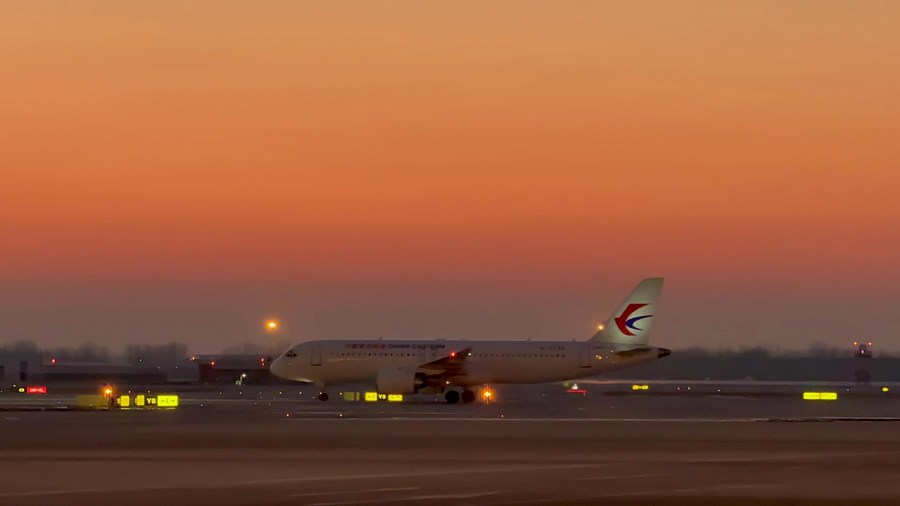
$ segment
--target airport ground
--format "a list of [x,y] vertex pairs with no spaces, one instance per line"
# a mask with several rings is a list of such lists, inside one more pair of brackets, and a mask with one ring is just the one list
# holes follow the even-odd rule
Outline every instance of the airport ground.
[[[0,413],[0,504],[30,505],[161,504],[198,505],[231,504],[313,504],[318,505],[393,504],[898,504],[900,496],[900,399],[885,397],[840,398],[834,402],[805,402],[796,396],[746,396],[550,395],[500,391],[498,403],[451,406],[426,400],[405,403],[319,402],[285,389],[245,390],[182,392],[183,406],[173,410],[90,411],[11,409]],[[46,408],[58,402],[46,397]]]

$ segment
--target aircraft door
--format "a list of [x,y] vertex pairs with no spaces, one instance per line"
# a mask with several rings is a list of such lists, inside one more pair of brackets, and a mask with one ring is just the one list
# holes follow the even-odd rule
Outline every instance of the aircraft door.
[[427,352],[426,348],[422,347],[423,348],[418,348],[417,353],[418,364],[422,364],[428,362],[427,353]]
[[591,350],[590,346],[582,346],[579,350],[579,367],[586,368],[591,367]]
[[322,356],[321,344],[314,344],[311,349],[310,358],[310,364],[313,366],[321,366],[321,354]]

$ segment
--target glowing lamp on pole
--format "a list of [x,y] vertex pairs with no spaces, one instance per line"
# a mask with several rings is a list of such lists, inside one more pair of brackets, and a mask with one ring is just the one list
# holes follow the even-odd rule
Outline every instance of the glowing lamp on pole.
[[274,341],[275,335],[279,327],[279,322],[274,319],[267,319],[264,324],[265,331],[269,334],[269,354],[270,356],[274,354]]

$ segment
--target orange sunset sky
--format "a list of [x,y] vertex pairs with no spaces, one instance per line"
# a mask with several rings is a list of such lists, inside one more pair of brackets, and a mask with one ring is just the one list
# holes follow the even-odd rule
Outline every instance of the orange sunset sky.
[[883,350],[900,347],[900,1],[602,2],[315,2],[218,0],[205,2],[0,2],[0,343],[29,338],[46,345],[183,341],[202,353],[261,338],[261,319],[278,315],[290,340],[332,337],[586,339],[639,278],[664,275],[668,281],[654,341],[664,347],[845,346],[854,338],[871,339]]

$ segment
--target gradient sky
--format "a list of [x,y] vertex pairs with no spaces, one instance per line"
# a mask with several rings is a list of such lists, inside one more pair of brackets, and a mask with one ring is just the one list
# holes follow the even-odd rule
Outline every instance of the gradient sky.
[[668,279],[654,341],[667,347],[844,346],[854,338],[872,339],[882,350],[900,347],[900,1],[599,2],[345,2],[237,1],[179,2],[9,2],[0,0],[0,342],[30,338],[45,345],[183,341],[202,353],[261,338],[261,319],[278,316],[290,340],[333,337],[586,339],[641,277],[664,276]]

